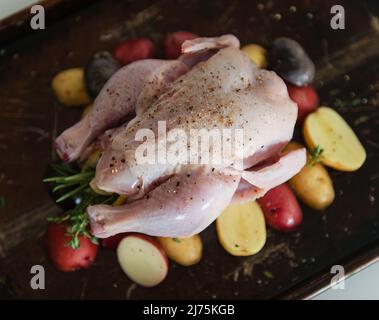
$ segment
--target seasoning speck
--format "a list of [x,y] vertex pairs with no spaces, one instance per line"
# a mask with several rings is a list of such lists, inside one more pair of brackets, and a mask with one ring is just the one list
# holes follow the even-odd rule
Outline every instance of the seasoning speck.
[[282,15],[280,13],[276,13],[271,16],[273,20],[278,21],[280,21],[282,19]]

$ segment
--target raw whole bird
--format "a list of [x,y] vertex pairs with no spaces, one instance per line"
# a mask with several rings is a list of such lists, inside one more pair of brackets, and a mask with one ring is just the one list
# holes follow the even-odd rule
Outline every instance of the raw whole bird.
[[[306,160],[305,149],[280,154],[281,150],[292,137],[297,114],[297,106],[289,98],[285,84],[274,72],[260,69],[238,48],[239,42],[235,37],[229,35],[218,38],[191,39],[183,44],[183,52],[189,57],[200,56],[199,61],[204,60],[204,53],[213,50],[205,61],[185,64],[182,56],[179,61],[192,69],[186,72],[177,72],[178,79],[165,82],[164,89],[153,99],[148,99],[140,110],[135,98],[136,117],[128,123],[114,130],[96,169],[96,185],[106,191],[127,195],[131,199],[137,199],[119,207],[104,205],[90,206],[87,210],[94,235],[103,238],[122,232],[137,232],[166,237],[184,237],[200,232],[214,220],[230,202],[251,200],[262,196],[270,189],[284,182],[301,170]],[[179,155],[176,163],[140,163],[136,157],[136,152],[141,143],[135,139],[137,131],[149,128],[159,140],[160,135],[158,122],[166,120],[166,130],[181,129],[189,135],[191,129],[243,129],[242,167],[235,154],[225,156],[222,163],[195,164],[186,162],[187,154]],[[98,110],[100,120],[102,112],[107,112],[107,105]],[[70,159],[76,157],[80,150],[69,154]],[[111,91],[113,78],[105,86]],[[210,142],[209,150],[216,146]],[[70,144],[69,137],[65,144]],[[166,147],[171,147],[168,141]]]
[[[124,67],[114,74],[111,79],[107,82],[94,102],[94,106],[89,114],[76,124],[63,132],[55,141],[56,151],[61,158],[66,161],[72,161],[78,159],[88,145],[107,129],[114,127],[123,122],[134,113],[138,113],[144,110],[161,94],[165,91],[166,85],[174,80],[186,72],[197,63],[208,58],[215,53],[214,49],[218,49],[227,46],[239,46],[238,39],[230,35],[225,35],[217,38],[205,38],[201,41],[197,40],[187,48],[188,53],[183,54],[178,60],[169,60],[147,59],[134,62]],[[193,46],[201,50],[194,50]]]

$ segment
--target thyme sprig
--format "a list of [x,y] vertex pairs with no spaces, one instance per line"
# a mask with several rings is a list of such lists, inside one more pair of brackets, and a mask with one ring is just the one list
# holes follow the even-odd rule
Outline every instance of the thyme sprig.
[[310,160],[309,165],[313,166],[314,165],[320,162],[323,156],[324,149],[319,146],[321,145],[317,145],[316,147],[311,150],[310,151]]

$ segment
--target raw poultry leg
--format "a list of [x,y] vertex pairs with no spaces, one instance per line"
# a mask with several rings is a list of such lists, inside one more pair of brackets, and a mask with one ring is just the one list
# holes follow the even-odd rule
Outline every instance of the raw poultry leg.
[[[155,189],[142,199],[120,207],[113,207],[109,205],[98,205],[89,207],[88,211],[93,233],[99,237],[107,237],[122,232],[140,232],[157,236],[178,237],[188,236],[200,232],[216,219],[225,207],[231,202],[241,202],[250,201],[263,196],[266,192],[287,180],[300,171],[304,164],[306,155],[305,148],[281,155],[274,163],[253,170],[240,172],[232,169],[227,169],[227,173],[214,172],[210,169],[204,167],[192,172],[184,170],[182,174],[177,174]],[[164,224],[159,223],[162,219],[166,220]]]
[[306,161],[306,152],[305,147],[301,149],[295,150],[281,155],[277,161],[270,165],[268,165],[258,169],[248,170],[244,170],[241,175],[243,179],[247,181],[251,184],[260,188],[267,191],[285,182],[299,172],[303,167]]
[[118,207],[107,205],[99,205],[91,206],[87,209],[93,234],[99,238],[103,238],[123,232],[139,232],[155,236],[176,237],[189,236],[200,232],[213,222],[222,211],[230,202],[240,180],[239,176],[227,175],[215,172],[208,168],[200,168],[194,171],[188,171],[174,176],[146,195],[143,199]]
[[242,178],[241,179],[236,191],[235,192],[231,201],[232,204],[239,203],[244,203],[250,201],[251,201],[262,196],[263,196],[263,191],[257,187],[252,185],[248,182]]
[[269,190],[285,182],[298,173],[302,168],[306,160],[306,151],[304,147],[303,149],[293,151],[281,155],[275,162],[264,165],[259,165],[251,169],[245,170],[240,173],[242,178],[232,200],[233,203],[240,203],[257,199],[263,196]]
[[142,60],[128,65],[118,71],[105,85],[99,94],[90,113],[78,123],[64,131],[55,141],[57,153],[63,160],[70,161],[77,159],[88,144],[107,129],[115,126],[126,120],[126,118],[135,112],[136,106],[138,104],[137,111],[142,110],[161,94],[166,84],[174,80],[184,73],[188,70],[187,66],[182,62],[175,60],[151,60]]

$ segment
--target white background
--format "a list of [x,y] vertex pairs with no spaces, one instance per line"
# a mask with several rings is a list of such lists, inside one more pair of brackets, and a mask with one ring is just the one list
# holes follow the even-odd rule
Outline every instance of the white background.
[[[330,289],[317,296],[315,299],[379,299],[379,262],[352,276],[345,281],[345,289],[341,290],[336,290]],[[0,0],[0,19],[1,19],[34,3],[40,2],[41,1],[29,0]]]
[[34,3],[36,3],[40,1],[30,0],[0,0],[0,19],[2,19],[7,16],[24,8]]

